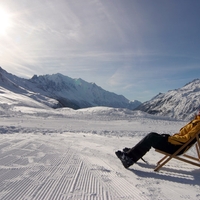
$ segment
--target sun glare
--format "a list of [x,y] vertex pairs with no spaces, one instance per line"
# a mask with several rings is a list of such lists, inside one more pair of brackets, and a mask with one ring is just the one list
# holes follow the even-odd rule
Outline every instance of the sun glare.
[[0,33],[1,35],[5,35],[6,33],[7,28],[10,26],[10,18],[8,13],[4,10],[0,8]]

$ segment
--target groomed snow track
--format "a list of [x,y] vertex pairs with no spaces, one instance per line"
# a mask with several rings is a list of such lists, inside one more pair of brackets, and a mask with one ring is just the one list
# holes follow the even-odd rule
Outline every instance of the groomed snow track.
[[2,134],[0,141],[0,200],[66,200],[70,199],[79,200],[119,200],[123,199],[127,200],[142,199],[146,199],[139,190],[132,185],[118,172],[100,158],[93,159],[89,159],[76,149],[72,148],[75,141],[67,137],[61,137],[33,134],[6,134]]

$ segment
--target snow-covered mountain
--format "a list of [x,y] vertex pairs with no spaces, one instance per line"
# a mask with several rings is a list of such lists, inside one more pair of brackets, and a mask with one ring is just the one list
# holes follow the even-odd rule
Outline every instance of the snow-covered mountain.
[[168,91],[168,92],[164,94],[162,93],[159,94],[149,101],[145,102],[138,107],[137,109],[143,111],[150,113],[148,114],[153,114],[161,116],[165,116],[172,117],[178,119],[183,119],[188,120],[192,118],[200,107],[200,79],[196,79],[191,82],[187,84],[183,87],[178,89]]
[[59,74],[47,75],[39,76],[35,75],[30,79],[20,78],[7,72],[0,67],[0,83],[1,89],[5,89],[19,95],[23,95],[28,97],[38,102],[54,108],[63,107],[69,107],[75,109],[91,107],[98,106],[103,106],[119,108],[124,108],[133,109],[142,103],[138,101],[130,101],[123,96],[107,91],[98,86],[94,83],[89,83],[81,79],[73,79],[58,73]]

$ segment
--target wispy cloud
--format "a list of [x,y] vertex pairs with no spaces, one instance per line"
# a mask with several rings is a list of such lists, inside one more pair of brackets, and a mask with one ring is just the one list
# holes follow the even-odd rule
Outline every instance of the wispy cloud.
[[[24,76],[36,74],[43,74],[60,72],[66,75],[74,77],[80,77],[90,82],[95,82],[103,88],[131,97],[135,96],[139,96],[144,99],[149,95],[164,91],[168,88],[180,86],[183,82],[198,76],[200,59],[199,60],[200,43],[199,39],[200,29],[199,12],[198,7],[200,4],[197,0],[192,4],[188,2],[179,0],[162,2],[158,0],[148,1],[142,1],[128,0],[124,1],[118,0],[86,0],[82,1],[78,0],[61,0],[56,2],[53,0],[44,1],[38,0],[31,1],[17,0],[19,1],[10,0],[4,1],[4,5],[11,14],[12,25],[9,29],[6,36],[0,38],[0,54],[1,66],[12,73],[16,73],[21,76],[24,71]],[[184,14],[187,9],[188,15]]]

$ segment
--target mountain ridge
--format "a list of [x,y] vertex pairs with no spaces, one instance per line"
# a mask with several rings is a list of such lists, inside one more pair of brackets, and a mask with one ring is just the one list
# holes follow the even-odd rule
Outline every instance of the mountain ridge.
[[[3,88],[7,89],[6,94],[10,91],[27,97],[51,108],[57,108],[68,107],[73,109],[77,109],[101,106],[117,108],[123,108],[133,110],[140,110],[154,115],[167,117],[184,120],[191,119],[200,107],[199,99],[200,97],[200,79],[195,79],[182,87],[177,89],[171,90],[165,93],[159,93],[150,100],[143,103],[136,100],[131,102],[122,95],[118,95],[112,92],[109,92],[103,89],[94,83],[89,83],[80,78],[74,79],[59,73],[50,75],[33,75],[33,77],[29,79],[20,78],[6,71],[0,67],[0,87],[2,87],[0,93],[4,94]],[[37,103],[33,103],[34,105],[38,105]],[[19,95],[17,99],[20,99]]]
[[[89,83],[85,81],[80,78],[76,79],[73,79],[67,76],[63,75],[59,73],[51,75],[35,75],[30,79],[20,78],[0,68],[0,84],[7,89],[17,93],[22,93],[28,96],[33,99],[43,103],[53,108],[68,107],[75,109],[85,108],[89,107],[100,106],[133,109],[142,103],[136,100],[130,101],[123,96],[124,95],[119,95],[112,92],[109,92],[96,85],[95,83]],[[45,98],[51,101],[50,105],[48,100],[46,103],[44,100]]]
[[164,93],[160,93],[154,97],[150,100],[143,103],[136,108],[136,110],[140,110],[148,113],[160,116],[164,116],[171,117],[176,119],[180,119],[187,120],[192,118],[200,107],[199,98],[200,100],[200,79],[194,79],[194,80],[188,83],[181,88],[167,91],[169,92]]

